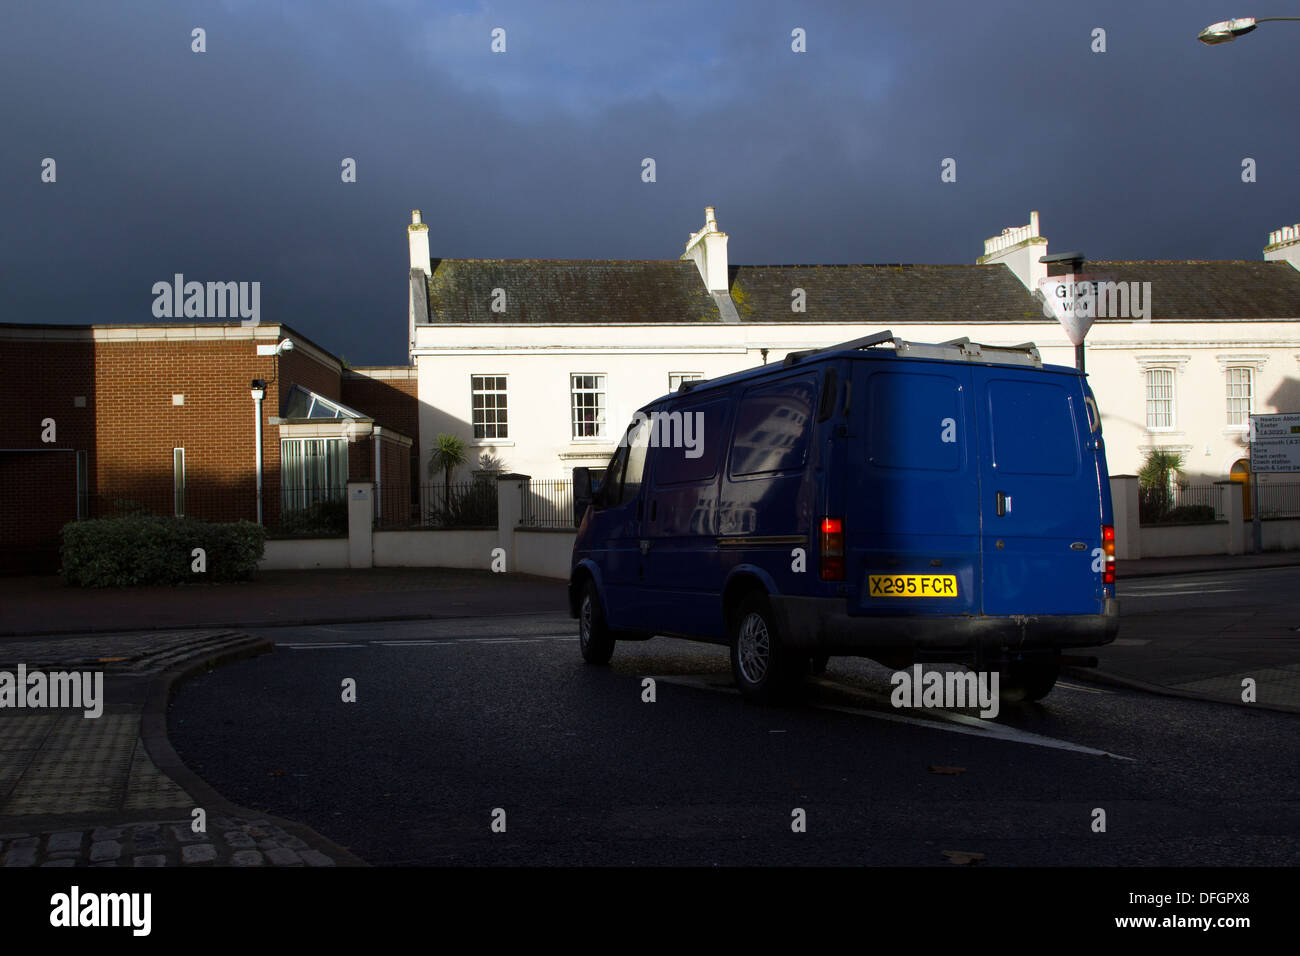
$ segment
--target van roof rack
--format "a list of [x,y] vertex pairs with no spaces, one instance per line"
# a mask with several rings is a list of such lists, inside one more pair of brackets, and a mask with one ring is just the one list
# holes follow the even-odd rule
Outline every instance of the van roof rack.
[[[792,352],[786,355],[782,363],[783,367],[790,367],[814,355],[865,349],[892,342],[897,355],[908,357],[1025,366],[1040,368],[1044,365],[1035,343],[1027,342],[1012,346],[995,346],[971,342],[967,336],[938,343],[923,343],[898,339],[889,329],[878,333],[829,346]],[[699,387],[755,371],[744,370],[714,379],[702,379],[683,381],[677,389],[678,395]]]
[[1043,363],[1036,345],[1030,342],[1012,346],[994,346],[971,342],[967,336],[938,343],[922,343],[898,339],[889,329],[872,335],[821,348],[788,353],[782,365],[788,367],[816,354],[865,349],[888,342],[893,343],[899,356],[1028,366],[1041,368]]

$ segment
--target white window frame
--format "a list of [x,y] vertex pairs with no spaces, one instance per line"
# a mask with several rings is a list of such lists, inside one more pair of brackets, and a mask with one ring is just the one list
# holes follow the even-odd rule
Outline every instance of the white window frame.
[[[1169,366],[1151,366],[1144,370],[1146,427],[1149,432],[1171,432],[1177,430],[1177,369]],[[1168,403],[1168,425],[1153,425],[1153,403]],[[1168,398],[1153,397],[1152,389],[1166,386],[1168,390]],[[1163,373],[1168,376],[1167,382],[1153,383],[1153,374]]]
[[185,462],[185,448],[176,446],[173,450],[173,506],[174,516],[178,518],[186,517],[186,485]]
[[[471,434],[474,444],[486,444],[505,443],[510,441],[509,430],[509,376],[501,373],[471,373],[471,395],[470,418]],[[475,421],[476,413],[489,411],[486,407],[477,410],[474,405],[474,397],[481,394],[502,396],[503,402],[494,408],[492,412],[504,412],[505,421],[495,421],[490,424],[485,421],[481,423]],[[475,380],[499,379],[503,382],[501,388],[475,388]],[[492,435],[485,434],[490,429],[495,429],[498,434]],[[478,428],[483,428],[485,433],[482,437],[477,434]]]
[[669,392],[673,393],[677,392],[682,382],[687,381],[700,381],[704,379],[703,373],[697,372],[669,372]]
[[[569,376],[570,412],[570,440],[575,443],[608,442],[608,375],[602,372],[570,372]],[[574,403],[579,394],[598,396],[597,403],[594,407],[597,413],[596,418],[591,422],[580,421],[577,416],[579,406]],[[589,377],[596,379],[597,383],[591,388],[582,387],[574,381]],[[579,425],[595,425],[594,434],[578,434]]]
[[[1257,369],[1249,365],[1229,365],[1224,368],[1225,380],[1225,393],[1226,407],[1225,411],[1226,427],[1232,429],[1248,430],[1250,415],[1255,414],[1255,398],[1257,382]],[[1244,400],[1245,404],[1244,411],[1237,412],[1241,417],[1241,421],[1233,422],[1234,409],[1232,403]],[[1245,382],[1233,382],[1233,373],[1245,373]],[[1244,394],[1233,395],[1233,387],[1240,387],[1244,384],[1246,390]]]

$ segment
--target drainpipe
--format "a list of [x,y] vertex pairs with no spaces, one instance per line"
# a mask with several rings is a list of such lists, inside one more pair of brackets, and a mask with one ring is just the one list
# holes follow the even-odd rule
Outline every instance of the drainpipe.
[[382,520],[382,515],[380,502],[382,493],[381,458],[380,428],[374,427],[372,433],[374,448],[374,478],[376,491],[375,496],[375,516],[377,520]]
[[255,450],[256,472],[256,518],[259,525],[263,524],[263,444],[262,421],[262,402],[265,395],[266,381],[258,379],[251,381],[251,393],[255,406],[255,438],[256,446]]

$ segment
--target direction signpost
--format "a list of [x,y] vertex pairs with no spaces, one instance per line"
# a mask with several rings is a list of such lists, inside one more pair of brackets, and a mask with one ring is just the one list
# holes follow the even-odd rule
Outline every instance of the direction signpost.
[[1248,437],[1250,452],[1253,551],[1262,552],[1262,533],[1257,474],[1300,472],[1300,413],[1283,413],[1285,414],[1250,415]]
[[1058,320],[1075,348],[1076,356],[1076,368],[1085,372],[1084,345],[1085,338],[1095,319],[1096,300],[1095,287],[1090,280],[1072,273],[1039,279],[1039,288],[1044,300],[1044,312]]

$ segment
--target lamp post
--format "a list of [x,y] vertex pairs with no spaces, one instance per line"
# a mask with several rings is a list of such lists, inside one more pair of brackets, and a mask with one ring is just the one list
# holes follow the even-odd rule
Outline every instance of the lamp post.
[[1259,23],[1278,21],[1300,21],[1300,17],[1273,17],[1257,18],[1247,17],[1223,21],[1208,26],[1198,34],[1198,40],[1208,45],[1215,45],[1230,42],[1239,36],[1254,31]]
[[260,526],[263,522],[263,473],[262,402],[265,396],[266,384],[265,380],[253,379],[250,385],[250,391],[255,407],[255,427],[256,495],[257,522]]

